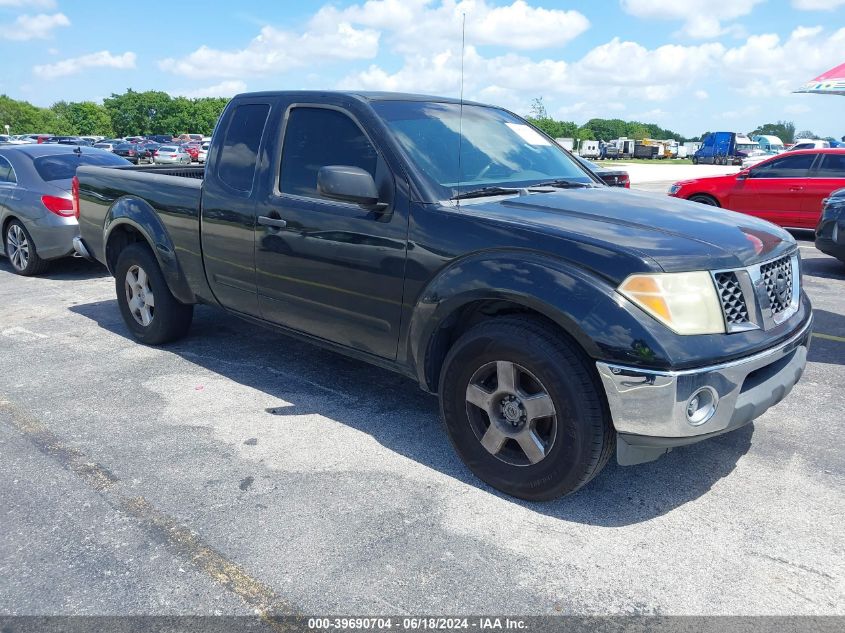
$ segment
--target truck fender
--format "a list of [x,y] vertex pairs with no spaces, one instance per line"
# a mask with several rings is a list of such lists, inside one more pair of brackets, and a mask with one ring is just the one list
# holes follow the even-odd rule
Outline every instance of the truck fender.
[[196,298],[189,285],[179,263],[175,247],[169,234],[158,216],[148,202],[137,197],[125,196],[115,201],[111,206],[105,217],[103,233],[103,241],[105,257],[110,272],[114,274],[109,261],[109,238],[123,227],[129,226],[140,234],[149,246],[156,258],[171,292],[180,302],[188,304],[196,303]]
[[454,325],[454,316],[462,313],[464,307],[479,301],[506,301],[543,316],[558,325],[594,360],[604,360],[638,366],[669,366],[669,356],[660,341],[660,326],[619,295],[611,283],[569,262],[551,256],[517,251],[485,251],[459,259],[442,270],[420,294],[413,308],[408,333],[408,357],[423,388],[430,391],[437,390],[438,363],[448,350],[436,348],[443,342],[438,336],[440,330]]

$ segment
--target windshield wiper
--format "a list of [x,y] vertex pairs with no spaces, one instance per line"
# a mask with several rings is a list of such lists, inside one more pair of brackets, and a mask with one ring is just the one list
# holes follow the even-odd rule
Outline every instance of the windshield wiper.
[[490,196],[514,194],[518,194],[521,190],[517,188],[508,188],[497,186],[488,186],[457,194],[450,199],[457,200]]
[[593,184],[570,179],[561,178],[534,184],[527,186],[529,190],[539,187],[575,188],[590,188],[594,186]]

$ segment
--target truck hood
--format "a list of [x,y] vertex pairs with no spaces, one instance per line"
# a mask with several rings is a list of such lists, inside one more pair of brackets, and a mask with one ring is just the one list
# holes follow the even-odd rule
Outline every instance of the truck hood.
[[487,199],[467,206],[462,203],[461,210],[490,220],[512,224],[512,230],[530,230],[556,235],[566,240],[610,252],[622,252],[656,264],[659,269],[668,272],[738,268],[774,258],[795,248],[795,241],[789,233],[771,223],[749,216],[663,195],[609,187],[564,190],[491,200]]

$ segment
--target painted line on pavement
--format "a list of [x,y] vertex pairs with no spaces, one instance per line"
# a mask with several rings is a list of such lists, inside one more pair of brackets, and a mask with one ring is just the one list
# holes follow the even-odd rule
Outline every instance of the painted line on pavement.
[[829,340],[842,343],[845,343],[845,337],[837,336],[823,333],[815,332],[812,336],[825,340]]
[[127,497],[116,492],[120,480],[109,469],[94,461],[80,449],[67,445],[42,422],[24,411],[5,397],[0,396],[0,423],[4,422],[28,440],[43,454],[51,458],[78,477],[104,499],[108,504],[138,521],[148,534],[165,541],[182,560],[193,565],[211,579],[238,597],[255,611],[256,615],[275,631],[303,630],[305,617],[286,601],[277,595],[271,587],[252,577],[243,568],[203,541],[197,532],[157,509],[142,496]]

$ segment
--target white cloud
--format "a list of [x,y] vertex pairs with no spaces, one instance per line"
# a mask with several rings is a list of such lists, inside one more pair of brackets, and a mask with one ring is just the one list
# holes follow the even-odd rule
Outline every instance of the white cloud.
[[20,8],[23,7],[30,9],[53,10],[57,5],[56,0],[0,0],[0,7]]
[[[726,83],[749,100],[784,97],[805,81],[834,65],[845,48],[845,28],[831,33],[819,27],[798,27],[784,40],[775,34],[750,36],[731,48],[715,41],[694,45],[665,45],[650,49],[639,43],[615,38],[588,51],[583,57],[567,62],[554,55],[538,59],[517,53],[486,57],[481,49],[468,45],[465,60],[465,94],[468,98],[499,104],[519,112],[527,112],[532,97],[543,96],[552,116],[584,120],[592,116],[608,116],[607,102],[626,103],[665,102],[682,95],[688,95],[698,101],[710,99],[709,85]],[[366,70],[348,73],[336,86],[343,89],[396,90],[457,96],[460,89],[460,47],[453,45],[438,51],[404,55],[398,69],[372,63]],[[737,119],[751,115],[759,110],[735,109],[729,115]]]
[[845,5],[845,0],[792,0],[792,7],[799,10],[816,11],[831,11]]
[[[666,101],[717,69],[725,52],[725,47],[718,43],[708,43],[697,46],[668,45],[649,50],[639,43],[614,39],[593,49],[580,59],[570,63],[552,58],[535,60],[515,53],[486,58],[473,45],[467,48],[465,60],[465,94],[470,98],[499,104],[520,112],[526,111],[531,98],[542,95],[548,97],[548,103],[576,103],[554,111],[556,116],[600,116],[607,102],[620,103],[629,100]],[[338,88],[422,92],[457,96],[460,90],[460,47],[431,54],[406,55],[403,66],[392,72],[374,64],[364,71],[350,73],[339,82]]]
[[687,82],[687,78],[697,76],[716,65],[726,49],[720,43],[708,43],[695,46],[665,45],[651,50],[638,43],[620,40],[618,37],[591,50],[576,64],[578,77],[583,81],[609,83],[614,85],[638,87],[649,86],[661,86],[668,91],[673,86]]
[[34,39],[47,39],[52,35],[52,31],[57,28],[70,26],[70,20],[62,13],[55,14],[19,15],[12,24],[0,25],[0,37],[10,40],[23,41]]
[[238,80],[227,80],[215,85],[179,93],[183,96],[191,98],[216,97],[231,97],[239,93],[247,91],[247,85],[244,81]]
[[466,37],[468,46],[505,46],[510,49],[525,50],[559,47],[589,29],[589,20],[577,11],[553,10],[533,6],[524,0],[516,0],[507,6],[494,6],[483,0],[368,0],[341,9],[329,4],[322,7],[309,19],[301,30],[281,29],[265,25],[258,36],[243,49],[221,50],[203,46],[184,57],[160,60],[161,70],[194,77],[241,77],[247,75],[275,75],[291,70],[339,60],[372,60],[378,55],[381,41],[385,39],[392,52],[406,56],[439,54],[460,49],[462,16],[466,13]]
[[661,109],[658,108],[632,114],[631,117],[634,120],[653,122],[659,121],[667,117],[668,113]]
[[785,41],[775,34],[751,35],[743,45],[727,50],[723,59],[723,69],[728,80],[745,93],[772,96],[789,92],[840,62],[842,53],[845,49],[845,27],[825,37],[823,27],[796,27]]
[[120,55],[114,55],[108,51],[101,51],[74,58],[67,59],[51,64],[33,66],[33,72],[38,76],[47,80],[79,73],[88,68],[98,68],[130,69],[135,68],[137,55],[133,52],[127,52]]
[[620,0],[623,10],[634,16],[647,19],[680,21],[684,22],[680,35],[697,39],[714,38],[732,30],[723,27],[721,22],[733,20],[751,13],[755,6],[766,0]]
[[760,110],[760,106],[756,105],[750,105],[734,110],[728,110],[721,113],[721,117],[728,119],[746,119],[753,115],[757,114]]
[[524,0],[516,0],[508,6],[492,6],[485,0],[442,0],[438,3],[427,0],[370,0],[341,10],[327,5],[316,14],[315,21],[332,23],[339,20],[387,31],[389,43],[394,50],[404,53],[443,48],[458,43],[461,38],[462,17],[466,16],[466,41],[476,46],[488,45],[505,46],[512,49],[529,50],[562,46],[588,29],[591,24],[584,15],[576,11],[534,7]]
[[791,114],[803,114],[813,111],[809,106],[802,104],[792,104],[784,107],[784,112]]
[[346,21],[322,28],[307,30],[302,33],[265,26],[245,49],[223,50],[203,46],[181,59],[169,58],[159,61],[159,67],[163,70],[195,78],[218,77],[238,78],[247,75],[262,75],[281,74],[292,69],[305,67],[329,60],[348,60],[373,58],[378,50],[379,33],[371,29],[356,29]]

